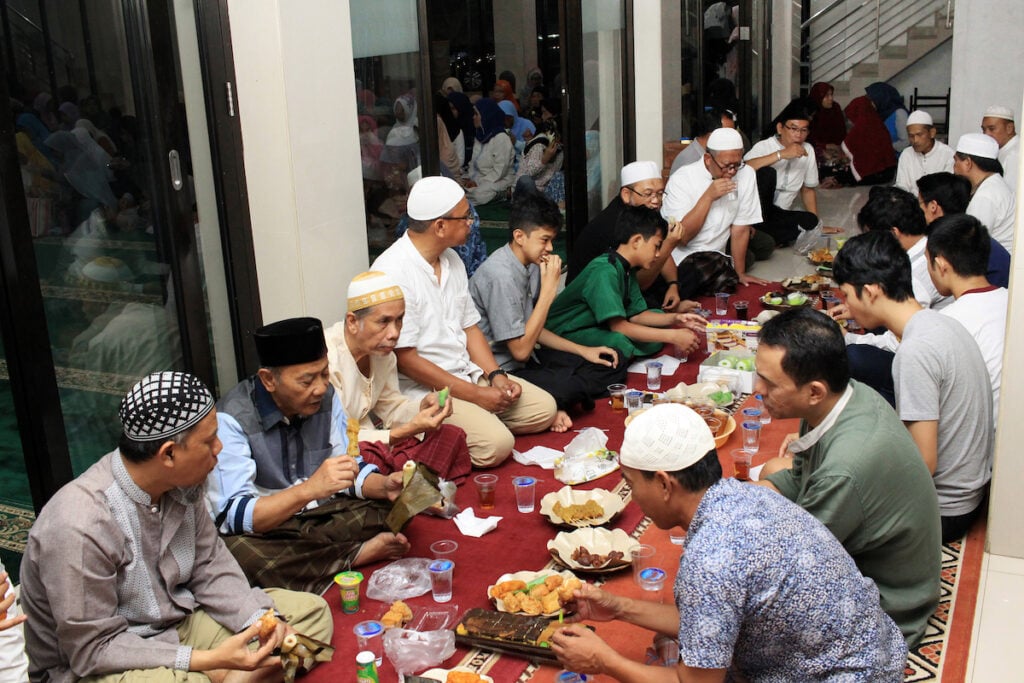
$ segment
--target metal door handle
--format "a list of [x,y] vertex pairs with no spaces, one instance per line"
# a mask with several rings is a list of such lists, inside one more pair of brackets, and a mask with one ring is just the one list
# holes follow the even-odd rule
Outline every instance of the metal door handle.
[[178,151],[172,149],[168,154],[169,165],[171,177],[172,185],[175,191],[180,191],[183,186],[180,162]]

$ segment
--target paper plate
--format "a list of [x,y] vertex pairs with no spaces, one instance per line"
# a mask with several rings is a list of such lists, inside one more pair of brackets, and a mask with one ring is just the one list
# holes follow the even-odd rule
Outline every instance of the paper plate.
[[[438,668],[430,669],[418,675],[421,677],[437,679],[441,683],[445,683],[448,674],[452,672],[456,672],[478,673],[467,667],[458,666],[451,669],[442,669]],[[494,679],[487,675],[477,673],[483,683],[494,683]]]
[[[557,491],[546,494],[541,500],[540,509],[540,514],[547,517],[554,525],[581,528],[603,525],[608,522],[624,509],[625,503],[616,495],[604,489],[576,490],[569,486],[565,486]],[[567,522],[554,513],[554,505],[559,502],[563,506],[584,504],[590,500],[595,500],[603,509],[605,514],[600,517],[574,522]]]
[[[603,528],[586,528],[568,532],[561,532],[547,543],[548,550],[556,561],[577,572],[588,573],[610,573],[631,566],[630,550],[638,546],[639,542],[621,529],[610,530]],[[581,547],[592,553],[606,555],[614,550],[623,553],[622,559],[597,567],[581,565],[577,560],[572,559],[573,553]]]
[[[501,612],[513,612],[506,608],[503,600],[498,599],[491,597],[493,587],[506,581],[521,581],[528,584],[533,581],[541,577],[551,576],[556,574],[562,576],[563,581],[571,579],[579,581],[571,571],[523,571],[501,575],[492,585],[487,587],[487,596],[494,604],[497,610]],[[533,616],[542,616],[549,617],[558,615],[562,610],[560,609]],[[522,611],[516,611],[517,614],[527,614]],[[567,610],[566,614],[572,613]]]

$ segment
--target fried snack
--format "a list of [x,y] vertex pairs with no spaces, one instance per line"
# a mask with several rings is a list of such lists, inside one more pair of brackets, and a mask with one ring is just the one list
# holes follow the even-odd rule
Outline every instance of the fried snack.
[[560,598],[558,592],[550,592],[541,599],[541,603],[542,613],[548,613],[557,612],[562,606],[560,602]]
[[558,574],[554,574],[545,578],[544,582],[544,586],[550,591],[557,589],[562,584],[564,580],[562,576]]
[[540,601],[530,596],[525,596],[521,599],[520,606],[520,611],[530,615],[540,615],[543,611],[542,606]]
[[603,507],[595,500],[592,499],[583,504],[575,504],[564,506],[559,502],[555,503],[552,509],[554,513],[567,523],[574,524],[579,522],[593,520],[602,517],[605,513]]
[[516,612],[521,611],[521,600],[522,594],[515,592],[511,592],[506,594],[501,598],[505,609],[510,612]]
[[447,673],[446,683],[482,683],[484,679],[474,672],[451,671]]
[[564,581],[557,591],[561,602],[565,604],[573,600],[574,595],[574,591],[582,587],[582,581],[575,577],[571,577]]
[[258,634],[261,641],[265,641],[271,637],[276,629],[278,622],[277,617],[273,609],[270,609],[262,615],[258,621],[259,627],[259,632]]
[[549,588],[543,583],[533,587],[529,591],[529,596],[535,599],[540,599],[547,595],[551,592]]
[[810,259],[814,262],[821,263],[832,263],[834,256],[827,248],[821,248],[810,251],[809,255]]
[[385,629],[405,626],[412,618],[413,614],[411,609],[407,604],[400,600],[394,602],[386,613],[382,616],[380,620]]
[[527,586],[525,582],[518,580],[512,580],[499,583],[492,588],[491,597],[501,600],[503,595],[514,591],[525,590]]

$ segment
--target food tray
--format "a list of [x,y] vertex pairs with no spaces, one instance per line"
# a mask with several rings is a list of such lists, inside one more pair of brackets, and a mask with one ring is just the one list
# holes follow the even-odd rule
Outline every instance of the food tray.
[[[631,566],[630,551],[640,544],[621,529],[610,530],[598,527],[594,528],[577,529],[571,532],[561,532],[547,543],[547,548],[555,561],[578,573],[602,574],[615,572]],[[599,567],[585,566],[572,558],[573,551],[583,546],[590,552],[605,555],[613,551],[620,551],[624,556],[616,561]]]
[[[502,600],[491,597],[492,589],[497,585],[506,581],[513,581],[517,580],[528,584],[533,581],[543,576],[550,576],[556,574],[562,576],[563,580],[576,579],[573,573],[569,571],[523,571],[505,574],[499,577],[492,585],[488,586],[486,595],[496,607],[499,612],[510,613]],[[561,607],[560,609],[548,612],[541,615],[542,616],[550,617],[555,616],[564,611],[567,615],[571,612]],[[521,612],[513,612],[517,614],[524,614]]]
[[[462,634],[457,627],[455,636],[457,645],[522,657],[537,662],[543,662],[558,665],[557,658],[550,648],[523,641],[477,635]],[[464,626],[470,620],[481,620],[488,624],[492,624],[502,627],[491,630],[508,633],[514,631],[524,634],[528,637],[538,637],[552,620],[546,618],[495,612],[487,609],[473,608],[468,611],[459,622],[459,626]]]
[[440,683],[445,683],[448,674],[455,671],[471,673],[477,673],[483,683],[494,683],[493,678],[487,675],[478,673],[467,667],[460,667],[449,669],[444,669],[436,668],[425,671],[418,676],[421,678],[432,679]]
[[[555,525],[570,528],[582,528],[596,526],[600,526],[609,522],[625,508],[625,503],[616,495],[604,489],[597,488],[589,490],[576,490],[569,486],[565,486],[557,491],[549,493],[542,497],[540,504],[540,514],[546,517]],[[554,513],[554,504],[560,502],[563,506],[584,504],[590,500],[595,500],[603,509],[605,514],[600,517],[569,523]]]

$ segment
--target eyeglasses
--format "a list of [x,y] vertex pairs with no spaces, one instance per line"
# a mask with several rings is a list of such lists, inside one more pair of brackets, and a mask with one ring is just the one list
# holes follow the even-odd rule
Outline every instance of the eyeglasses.
[[736,172],[745,166],[745,162],[741,161],[737,163],[723,165],[719,163],[713,154],[709,154],[710,157],[715,165],[723,172]]
[[656,197],[661,199],[665,194],[664,190],[647,190],[643,192],[639,192],[628,186],[626,187],[629,191],[637,195],[646,201],[648,201]]
[[440,220],[445,220],[460,221],[471,222],[475,219],[472,213],[468,213],[461,216],[442,216]]
[[783,126],[788,130],[796,134],[805,134],[809,133],[809,127],[799,127],[788,125]]

